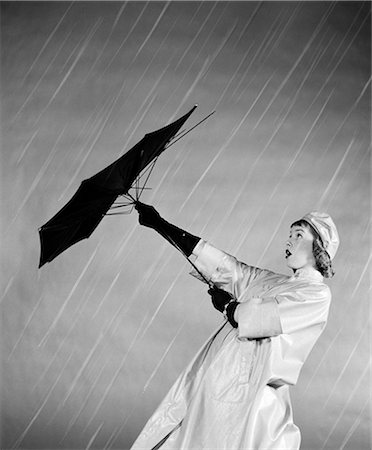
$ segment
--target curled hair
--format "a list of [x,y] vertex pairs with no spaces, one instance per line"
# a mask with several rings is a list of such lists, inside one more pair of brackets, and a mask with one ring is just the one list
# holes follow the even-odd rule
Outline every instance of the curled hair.
[[317,232],[314,227],[310,225],[306,220],[300,220],[293,223],[290,227],[297,226],[302,226],[308,228],[311,232],[314,238],[313,243],[313,253],[315,261],[315,267],[325,278],[329,278],[333,277],[335,273],[332,267],[331,259],[328,253],[325,249],[322,240]]

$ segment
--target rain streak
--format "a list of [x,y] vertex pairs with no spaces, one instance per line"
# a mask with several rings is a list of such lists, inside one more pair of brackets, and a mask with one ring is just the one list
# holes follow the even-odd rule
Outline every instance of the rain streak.
[[[199,105],[177,133],[175,140],[135,182],[142,201],[155,206],[164,218],[246,262],[280,272],[285,271],[284,248],[290,223],[311,209],[327,210],[340,225],[341,247],[335,263],[336,275],[331,282],[333,302],[328,326],[302,374],[301,387],[293,391],[297,421],[302,423],[304,448],[334,449],[367,448],[370,443],[365,387],[370,373],[368,358],[368,290],[370,211],[369,193],[370,131],[370,2],[119,2],[2,2],[2,75],[3,243],[4,260],[1,300],[3,319],[3,448],[69,448],[102,449],[129,448],[155,408],[191,358],[222,320],[211,306],[206,286],[188,275],[193,268],[179,252],[154,233],[138,225],[138,214],[125,196],[120,198],[88,239],[82,239],[38,270],[40,246],[38,230],[69,201],[82,183],[126,153],[148,133],[169,125]],[[307,408],[318,408],[319,416],[307,424]]]

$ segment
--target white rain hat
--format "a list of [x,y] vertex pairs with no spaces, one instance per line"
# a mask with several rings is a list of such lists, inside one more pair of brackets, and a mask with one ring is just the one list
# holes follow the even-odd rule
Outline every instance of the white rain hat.
[[328,214],[316,211],[314,211],[305,215],[302,219],[309,223],[316,231],[319,235],[323,243],[325,249],[329,255],[332,260],[336,253],[339,246],[339,236],[335,225],[332,219]]

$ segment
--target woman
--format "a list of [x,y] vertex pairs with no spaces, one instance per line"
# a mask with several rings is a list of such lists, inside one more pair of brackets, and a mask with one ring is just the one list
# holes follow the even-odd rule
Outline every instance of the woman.
[[214,449],[240,449],[245,450],[298,449],[300,445],[300,431],[293,421],[288,387],[296,383],[303,364],[326,324],[331,297],[330,290],[323,282],[323,276],[330,278],[333,274],[331,262],[339,245],[338,233],[330,216],[317,212],[310,213],[291,225],[285,251],[286,265],[294,271],[291,277],[247,265],[204,241],[165,221],[152,206],[136,203],[140,223],[157,231],[185,254],[196,258],[194,264],[209,284],[215,287],[209,291],[214,306],[225,315],[226,322],[205,344],[188,367],[181,375],[141,432],[132,449]]

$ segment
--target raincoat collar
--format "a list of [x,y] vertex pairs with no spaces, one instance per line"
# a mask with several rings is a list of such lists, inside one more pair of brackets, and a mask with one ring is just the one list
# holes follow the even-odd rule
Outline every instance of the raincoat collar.
[[322,275],[319,271],[312,267],[308,266],[297,270],[296,271],[292,276],[291,279],[295,280],[300,279],[316,281],[320,281],[324,280]]

